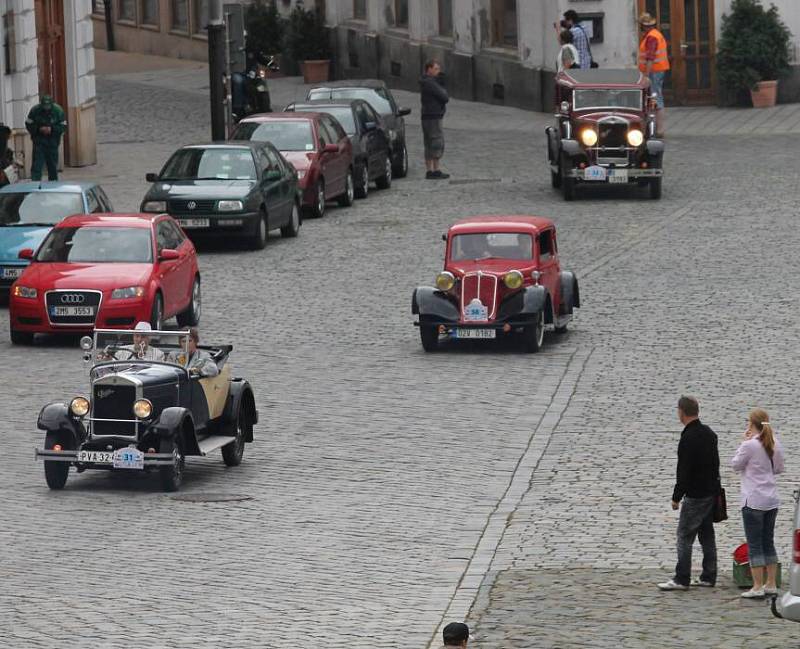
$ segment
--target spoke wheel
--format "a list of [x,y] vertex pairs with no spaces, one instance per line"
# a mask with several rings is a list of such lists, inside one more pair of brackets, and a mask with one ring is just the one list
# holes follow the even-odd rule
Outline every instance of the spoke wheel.
[[535,322],[523,328],[524,344],[525,351],[529,353],[538,353],[543,345],[545,320],[544,308],[539,313]]
[[[44,461],[44,470],[46,482],[49,488],[53,490],[60,490],[64,488],[68,478],[70,464],[65,462]],[[45,442],[45,450],[52,450],[55,444],[60,443],[56,433],[47,432]]]
[[234,441],[222,447],[222,455],[224,463],[228,466],[238,466],[242,461],[246,438],[250,427],[248,414],[244,405],[240,405],[240,408],[236,424]]
[[179,490],[183,480],[185,468],[185,457],[183,451],[181,439],[177,437],[161,440],[159,453],[172,453],[175,460],[172,465],[159,467],[160,476],[163,490],[167,492],[174,492]]

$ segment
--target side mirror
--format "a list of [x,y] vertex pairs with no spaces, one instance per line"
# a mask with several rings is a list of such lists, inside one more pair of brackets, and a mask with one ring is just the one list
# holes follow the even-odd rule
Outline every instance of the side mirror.
[[447,235],[448,234],[444,233],[441,235],[442,241],[447,241]]
[[338,153],[339,151],[339,146],[336,144],[327,144],[323,147],[322,152],[325,153]]
[[263,179],[269,181],[274,181],[282,179],[282,171],[274,169],[269,169],[264,172]]
[[93,346],[93,338],[89,336],[85,336],[80,339],[80,346],[83,351],[90,351]]
[[366,132],[370,132],[376,130],[377,128],[377,123],[372,121],[371,121],[364,123],[363,127]]
[[566,101],[562,101],[560,105],[560,112],[565,115],[568,115],[570,111],[570,103]]
[[145,177],[147,182],[149,182],[153,183],[158,181],[158,174],[150,172],[148,174],[147,172]]
[[177,250],[165,248],[160,251],[159,256],[159,261],[165,261],[176,260],[180,258],[180,254]]
[[21,259],[32,260],[34,255],[34,250],[31,248],[24,248],[18,251],[18,258]]
[[412,112],[410,108],[402,107],[401,106],[398,111],[397,115],[403,117],[401,116],[406,116],[411,114],[411,112]]

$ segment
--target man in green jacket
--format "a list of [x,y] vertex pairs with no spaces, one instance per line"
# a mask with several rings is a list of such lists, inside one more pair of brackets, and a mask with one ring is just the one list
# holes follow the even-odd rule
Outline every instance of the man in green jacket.
[[33,145],[33,156],[31,170],[31,180],[41,180],[43,164],[47,166],[49,180],[53,181],[58,180],[58,151],[62,135],[66,129],[66,123],[64,111],[49,95],[43,95],[40,102],[30,110],[26,123],[26,127],[31,136]]

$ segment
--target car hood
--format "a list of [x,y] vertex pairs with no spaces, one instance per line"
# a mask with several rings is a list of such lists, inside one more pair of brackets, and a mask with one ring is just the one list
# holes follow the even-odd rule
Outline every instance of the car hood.
[[51,226],[31,226],[9,227],[0,227],[0,262],[7,262],[11,261],[23,263],[18,257],[18,254],[21,249],[28,248],[37,249],[40,244],[53,227]]
[[75,289],[79,288],[104,290],[140,285],[146,285],[152,270],[152,265],[147,263],[102,263],[94,264],[37,262],[31,264],[23,275],[23,282],[42,290],[57,289]]
[[246,197],[257,182],[253,180],[195,180],[191,181],[159,182],[154,184],[147,193],[146,200],[192,198],[219,198]]
[[281,153],[284,157],[287,160],[294,166],[296,170],[307,170],[314,160],[317,154],[316,152],[290,151],[281,151]]

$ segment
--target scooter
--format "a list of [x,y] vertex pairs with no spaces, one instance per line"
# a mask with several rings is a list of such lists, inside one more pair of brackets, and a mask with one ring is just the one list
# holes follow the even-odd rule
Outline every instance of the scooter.
[[278,71],[279,67],[274,61],[274,57],[269,57],[264,66],[257,63],[244,74],[236,72],[231,75],[231,88],[233,121],[237,122],[246,117],[253,114],[272,112],[271,102],[267,79],[267,70]]

